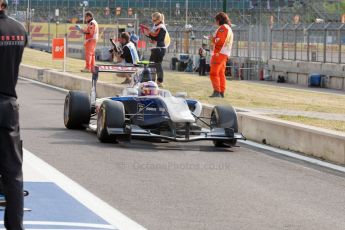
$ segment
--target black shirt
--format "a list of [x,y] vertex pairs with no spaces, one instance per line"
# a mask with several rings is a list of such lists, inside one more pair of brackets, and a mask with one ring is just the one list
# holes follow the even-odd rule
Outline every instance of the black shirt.
[[[166,47],[165,40],[166,33],[167,33],[165,29],[161,28],[157,28],[155,31],[151,31],[148,37],[152,40],[156,42],[157,42],[157,47]],[[156,26],[160,26],[158,25],[160,24],[156,25]]]
[[19,66],[22,59],[22,55],[27,42],[27,37],[25,29],[19,22],[7,16],[4,11],[0,11],[0,94],[12,97],[17,97],[15,89],[17,82],[18,78]]
[[122,53],[121,58],[123,58],[124,59],[126,63],[131,63],[132,65],[133,61],[132,56],[129,48],[125,45],[123,45],[123,55]]

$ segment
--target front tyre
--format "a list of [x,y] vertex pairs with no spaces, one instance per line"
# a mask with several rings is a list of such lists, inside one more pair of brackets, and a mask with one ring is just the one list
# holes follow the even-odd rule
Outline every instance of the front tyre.
[[117,135],[113,134],[109,134],[107,128],[118,128],[123,129],[125,125],[125,112],[123,104],[121,102],[109,100],[104,100],[99,110],[97,118],[97,136],[100,142],[105,143],[116,143],[117,141]]
[[[212,112],[210,124],[211,128],[226,128],[233,129],[234,133],[238,133],[238,126],[237,115],[235,109],[231,106],[215,106]],[[233,140],[223,141],[213,141],[215,147],[228,147],[235,146],[237,142],[237,139],[231,139]]]
[[71,129],[84,129],[86,128],[90,121],[91,113],[91,107],[89,95],[85,92],[81,91],[70,91],[66,96],[64,106],[64,124],[66,128]]

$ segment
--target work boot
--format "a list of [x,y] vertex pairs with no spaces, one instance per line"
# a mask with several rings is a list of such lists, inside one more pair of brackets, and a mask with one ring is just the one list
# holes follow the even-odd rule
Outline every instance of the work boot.
[[85,68],[81,70],[81,72],[86,73],[91,73],[91,71],[89,69]]
[[221,92],[220,95],[223,99],[224,97],[224,92]]
[[221,97],[221,96],[220,92],[216,91],[214,91],[212,95],[208,97],[212,98]]

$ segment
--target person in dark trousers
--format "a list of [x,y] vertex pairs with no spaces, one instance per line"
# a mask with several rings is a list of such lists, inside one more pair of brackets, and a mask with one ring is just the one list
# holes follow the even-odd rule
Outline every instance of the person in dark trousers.
[[0,172],[4,189],[4,193],[6,201],[6,206],[4,216],[4,225],[7,230],[20,230],[24,229],[23,224],[23,180],[22,163],[23,159],[22,152],[22,145],[19,128],[19,107],[17,103],[17,95],[15,89],[17,83],[19,67],[22,57],[23,52],[27,42],[27,37],[25,29],[20,23],[6,15],[7,0],[0,0],[0,61],[1,65],[0,72]]
[[206,54],[207,48],[206,50],[207,45],[203,43],[201,48],[199,50],[199,76],[206,76],[206,56],[207,52]]
[[151,15],[152,19],[152,21],[154,25],[151,31],[147,30],[144,30],[144,34],[148,37],[150,38],[152,43],[156,44],[156,47],[151,49],[151,52],[150,61],[156,63],[157,81],[157,83],[159,87],[163,87],[163,81],[164,75],[162,66],[162,62],[166,52],[167,47],[170,45],[170,37],[168,32],[164,23],[164,14],[158,13],[160,12],[156,12]]

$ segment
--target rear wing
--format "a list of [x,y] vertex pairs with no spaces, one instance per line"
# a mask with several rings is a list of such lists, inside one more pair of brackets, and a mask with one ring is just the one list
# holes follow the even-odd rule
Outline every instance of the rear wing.
[[96,65],[93,73],[92,74],[92,82],[91,95],[90,97],[92,105],[96,100],[96,87],[99,75],[99,73],[105,72],[106,73],[121,73],[136,74],[134,84],[141,82],[140,75],[143,71],[147,70],[152,72],[150,73],[155,73],[156,69],[155,68],[155,64],[151,62],[147,61],[142,61],[137,64],[126,64],[104,65]]

